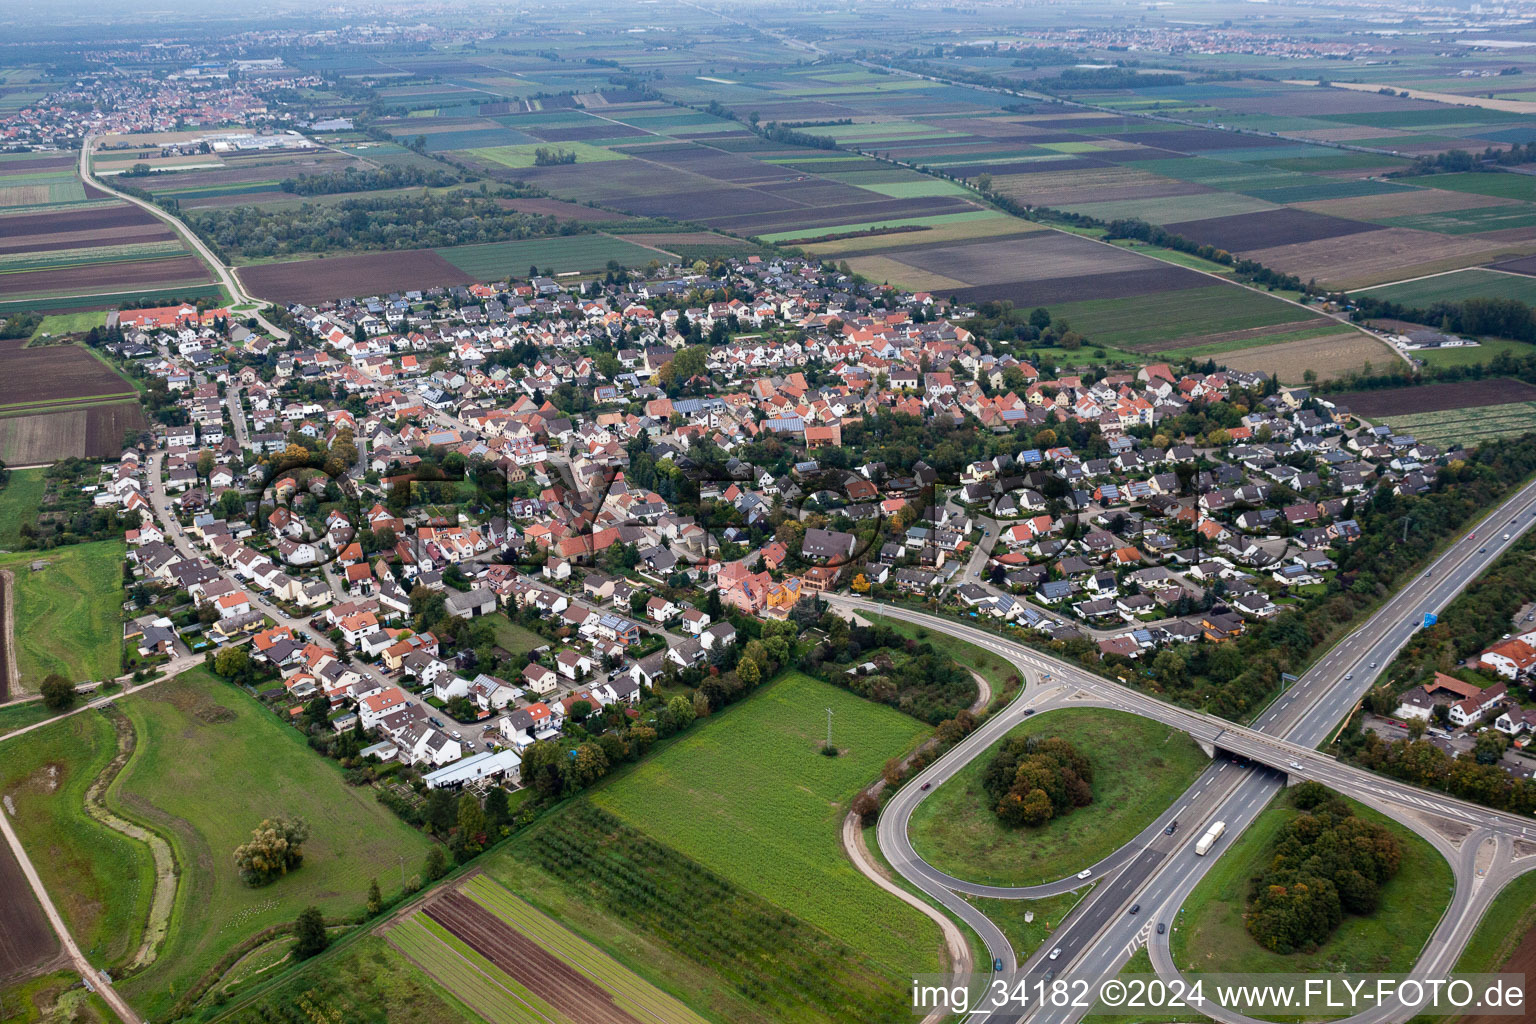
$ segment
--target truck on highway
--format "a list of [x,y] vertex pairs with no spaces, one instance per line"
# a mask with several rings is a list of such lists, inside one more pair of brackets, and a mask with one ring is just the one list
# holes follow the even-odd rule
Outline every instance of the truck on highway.
[[1226,827],[1224,821],[1217,821],[1210,826],[1197,842],[1195,849],[1196,854],[1202,856],[1208,853],[1218,839],[1223,835]]

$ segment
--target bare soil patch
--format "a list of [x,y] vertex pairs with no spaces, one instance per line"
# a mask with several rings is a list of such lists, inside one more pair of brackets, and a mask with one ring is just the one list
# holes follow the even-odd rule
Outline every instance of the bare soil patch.
[[1536,386],[1510,378],[1480,380],[1342,393],[1334,397],[1353,412],[1367,418],[1507,404],[1536,400]]
[[1168,224],[1167,230],[1187,238],[1233,252],[1242,252],[1308,242],[1371,231],[1373,226],[1356,221],[1288,208]]
[[4,353],[0,361],[0,410],[14,403],[31,403],[53,400],[133,393],[132,385],[80,347],[72,345],[13,350]]
[[332,299],[441,285],[470,284],[476,280],[432,250],[408,250],[270,264],[242,268],[237,272],[245,288],[260,297],[275,301],[312,303]]
[[7,843],[0,843],[0,980],[31,973],[59,953],[58,941],[33,893],[19,864]]
[[1451,236],[1404,228],[1387,228],[1320,240],[1283,245],[1247,252],[1250,257],[1270,267],[1300,276],[1304,280],[1312,278],[1329,287],[1350,290],[1445,270],[1482,263],[1502,255],[1523,255],[1520,249],[1507,243],[1490,242],[1475,235]]
[[195,256],[187,256],[164,259],[94,265],[6,274],[0,275],[0,296],[18,296],[34,293],[43,293],[65,295],[94,293],[104,291],[127,291],[142,286],[170,285],[209,280],[206,268]]
[[1352,332],[1275,344],[1220,355],[1214,358],[1232,369],[1267,372],[1288,384],[1302,384],[1306,370],[1313,370],[1320,380],[1334,379],[1352,370],[1360,370],[1368,361],[1375,366],[1387,366],[1397,357],[1382,343],[1367,335]]
[[545,215],[578,222],[621,221],[632,219],[627,215],[555,199],[542,198],[499,199],[497,204],[505,208],[532,215]]
[[[1536,976],[1536,928],[1532,928],[1526,934],[1511,956],[1498,971],[1502,973],[1522,974],[1528,978]],[[1509,1015],[1485,1014],[1478,1014],[1461,1017],[1458,1024],[1504,1024],[1512,1019]]]

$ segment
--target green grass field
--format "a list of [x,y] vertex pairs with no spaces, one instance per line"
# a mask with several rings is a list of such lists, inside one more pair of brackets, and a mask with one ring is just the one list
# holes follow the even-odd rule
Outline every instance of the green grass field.
[[1528,175],[1496,172],[1467,172],[1425,176],[1414,179],[1414,184],[1447,190],[1536,202],[1536,179]]
[[1517,358],[1531,353],[1531,347],[1528,343],[1496,338],[1482,338],[1476,348],[1458,348],[1417,351],[1414,356],[1430,366],[1465,366],[1486,363],[1503,351]]
[[[24,686],[33,692],[46,674],[57,671],[72,681],[113,678],[120,673],[122,569],[126,546],[120,541],[104,541],[56,548],[46,552],[24,552],[0,557],[0,568],[9,568],[14,574],[16,599],[15,624],[18,669]],[[34,572],[28,566],[35,560],[47,561],[47,567]]]
[[1435,302],[1459,302],[1469,298],[1506,298],[1536,305],[1536,277],[1471,268],[1404,283],[1374,287],[1355,293],[1416,308],[1427,308]]
[[664,256],[652,249],[603,234],[583,234],[442,248],[435,251],[467,274],[485,280],[499,280],[509,276],[524,277],[531,265],[552,269],[557,273],[602,270],[611,259],[627,266],[642,266],[653,260],[667,260]]
[[[839,829],[853,795],[876,778],[886,760],[910,750],[928,729],[909,717],[793,671],[648,761],[591,795],[591,802],[732,881],[898,971],[937,969],[937,928],[915,910],[895,900],[864,878],[842,853]],[[833,738],[843,755],[831,759],[818,753],[826,733],[827,707],[833,710]]]
[[1089,756],[1094,770],[1092,803],[1035,829],[1010,829],[999,822],[981,785],[982,775],[1003,739],[930,794],[913,813],[908,829],[915,851],[936,868],[969,881],[990,884],[1029,885],[1060,879],[1096,862],[1128,842],[1182,794],[1209,761],[1187,735],[1139,716],[1104,709],[1064,709],[1033,717],[1008,733],[1009,737],[1033,735],[1062,737]]
[[20,542],[19,528],[24,523],[35,522],[46,485],[45,469],[40,468],[11,471],[8,481],[0,490],[0,548],[15,548]]
[[83,812],[86,789],[116,755],[114,726],[99,712],[84,712],[0,744],[0,789],[16,806],[12,821],[33,863],[78,943],[95,964],[110,968],[134,952],[141,939],[154,873],[149,848],[94,821]]
[[1235,840],[1191,893],[1174,925],[1170,941],[1175,960],[1182,969],[1204,973],[1231,972],[1243,973],[1406,972],[1417,958],[1452,895],[1452,872],[1440,854],[1408,828],[1362,805],[1349,801],[1357,817],[1384,825],[1400,838],[1403,855],[1399,873],[1381,888],[1379,908],[1371,917],[1348,916],[1325,944],[1313,952],[1281,955],[1261,947],[1246,931],[1243,920],[1249,879],[1262,870],[1282,825],[1298,813],[1282,794]]
[[0,302],[0,314],[28,311],[61,312],[115,308],[125,303],[150,301],[159,304],[183,301],[194,302],[205,297],[221,304],[228,304],[229,298],[222,285],[189,282],[179,285],[170,283],[164,287],[148,290],[70,295],[62,295],[41,290],[26,297]]
[[[967,898],[1003,931],[1013,947],[1020,965],[1034,954],[1060,926],[1072,909],[1091,891],[1094,883],[1085,883],[1083,888],[1056,896],[1033,900],[1010,900],[973,897]],[[1033,920],[1025,920],[1032,915]]]
[[[948,225],[966,224],[975,221],[991,221],[1003,216],[992,210],[978,210],[928,216],[900,218],[771,232],[757,236],[761,241],[772,243],[822,238],[826,236],[893,228],[922,227],[940,227]],[[914,236],[921,233],[911,232]]]
[[46,720],[54,715],[39,699],[22,703],[8,703],[0,706],[0,736],[21,728]]
[[105,327],[107,314],[104,310],[44,316],[32,336],[33,341],[44,335],[56,337],[67,334],[87,332],[94,327]]
[[548,645],[550,642],[538,634],[512,621],[504,613],[496,613],[490,619],[495,632],[496,643],[513,655],[516,659],[539,647]]
[[1085,346],[1104,345],[1125,348],[1173,340],[1312,319],[1316,314],[1253,290],[1213,283],[1209,286],[1123,298],[1087,300],[1049,307],[1054,320],[1064,320],[1087,339]]
[[[171,841],[181,874],[166,945],[154,966],[124,984],[125,992],[149,1016],[157,1018],[230,947],[268,926],[292,920],[306,905],[318,905],[327,916],[345,916],[361,911],[370,879],[377,878],[386,893],[398,889],[402,856],[408,873],[420,864],[430,841],[378,803],[369,789],[348,787],[338,766],[311,751],[300,736],[242,692],[199,668],[119,702],[136,727],[138,747],[108,798],[126,812],[161,829]],[[231,855],[263,818],[286,814],[305,818],[312,828],[301,867],[266,887],[250,888],[239,879]]]

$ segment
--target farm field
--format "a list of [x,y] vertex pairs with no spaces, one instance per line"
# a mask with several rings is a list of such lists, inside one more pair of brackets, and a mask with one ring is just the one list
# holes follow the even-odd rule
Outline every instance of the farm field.
[[58,298],[72,294],[87,294],[108,289],[208,282],[208,271],[187,249],[171,229],[142,209],[107,195],[79,179],[73,154],[0,154],[0,300],[23,300],[35,309],[59,309]]
[[253,295],[276,302],[315,303],[331,299],[425,287],[470,284],[476,279],[432,250],[407,250],[274,263],[243,267],[237,271],[243,287]]
[[1397,433],[1412,436],[1420,441],[1443,447],[1458,446],[1473,447],[1482,442],[1504,437],[1516,437],[1536,433],[1536,400],[1491,406],[1470,406],[1466,408],[1391,416],[1389,423]]
[[1023,736],[1060,736],[1088,755],[1093,766],[1093,802],[1037,829],[1010,829],[997,820],[980,780],[1003,739],[922,800],[913,814],[908,830],[916,852],[936,868],[971,882],[1001,885],[1032,885],[1064,878],[1100,860],[1130,840],[1169,806],[1205,768],[1209,761],[1186,735],[1139,716],[1099,709],[1064,709],[1035,717],[1012,730],[1005,739]]
[[1299,385],[1305,381],[1307,371],[1312,371],[1318,380],[1330,380],[1354,372],[1391,365],[1398,357],[1383,343],[1363,332],[1338,333],[1223,353],[1218,360],[1230,369],[1266,372],[1286,384]]
[[[388,893],[399,874],[398,858],[418,864],[432,841],[399,820],[365,789],[347,786],[338,767],[311,751],[300,736],[246,694],[199,668],[119,702],[138,734],[135,750],[108,798],[126,814],[157,827],[170,841],[180,872],[168,940],[154,965],[122,984],[125,994],[147,1013],[158,1017],[232,946],[270,925],[291,921],[304,906],[317,905],[328,916],[347,916],[361,910],[369,878],[377,878]],[[268,886],[254,889],[240,881],[230,854],[262,819],[280,815],[300,816],[312,826],[302,866]],[[181,769],[190,761],[203,766],[194,777]]]
[[1370,419],[1460,409],[1479,406],[1491,406],[1536,400],[1536,386],[1509,378],[1491,378],[1481,380],[1343,393],[1335,396],[1336,401],[1346,406],[1355,414]]
[[1249,879],[1264,866],[1279,829],[1297,813],[1282,793],[1231,845],[1190,894],[1169,939],[1174,958],[1181,968],[1204,973],[1234,972],[1247,973],[1350,971],[1369,972],[1403,972],[1412,967],[1450,898],[1452,877],[1450,867],[1433,847],[1401,824],[1353,801],[1348,801],[1357,817],[1386,827],[1396,835],[1403,849],[1399,872],[1381,887],[1379,908],[1370,916],[1347,916],[1328,941],[1314,952],[1283,955],[1265,949],[1245,931],[1243,916]]
[[[933,961],[937,940],[930,922],[870,884],[842,854],[838,832],[849,800],[875,777],[886,760],[908,751],[927,730],[915,720],[800,674],[790,673],[667,750],[589,796],[594,805],[843,941],[899,969]],[[829,706],[834,712],[834,743],[846,752],[834,759],[819,755]],[[868,945],[872,930],[884,932],[878,946]]]
[[702,1024],[704,1020],[678,1001],[629,972],[624,966],[482,874],[426,904],[423,910],[399,921],[385,932],[387,940],[466,1004],[475,1006],[491,1024],[515,1024],[550,1019],[578,1024],[634,1024],[641,1021],[665,1021],[680,1024]]
[[[123,542],[110,540],[0,556],[0,565],[14,574],[16,602],[15,625],[18,669],[23,689],[33,692],[49,672],[58,672],[73,682],[114,678],[120,671]],[[47,564],[36,572],[28,567],[39,560]]]
[[1413,308],[1424,309],[1437,302],[1460,302],[1470,298],[1505,298],[1536,305],[1536,277],[1476,268],[1458,271],[1423,279],[1365,289],[1357,293]]
[[1215,283],[1127,299],[1104,298],[1065,302],[1048,306],[1054,319],[1066,321],[1092,344],[1105,344],[1152,353],[1205,342],[1214,336],[1279,324],[1299,324],[1315,318],[1317,314],[1255,291]]
[[[0,460],[19,466],[48,464],[67,457],[101,458],[120,452],[123,437],[128,429],[143,430],[148,424],[140,403],[113,398],[101,398],[65,403],[66,409],[56,412],[38,412],[35,405],[0,413]],[[6,365],[0,356],[0,369]]]

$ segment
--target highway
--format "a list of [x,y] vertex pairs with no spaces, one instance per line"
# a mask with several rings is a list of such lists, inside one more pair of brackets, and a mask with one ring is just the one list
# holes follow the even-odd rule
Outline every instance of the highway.
[[[1385,812],[1426,837],[1452,863],[1457,889],[1416,970],[1425,972],[1453,964],[1489,902],[1509,880],[1536,866],[1536,822],[1376,776],[1316,751],[1429,612],[1438,612],[1536,521],[1535,482],[1520,489],[1326,654],[1247,728],[1172,705],[1020,644],[954,620],[840,595],[827,595],[832,605],[872,618],[877,614],[917,622],[996,652],[1018,668],[1026,686],[1014,702],[903,787],[883,808],[877,840],[892,867],[975,929],[994,958],[1009,966],[1017,961],[1008,939],[959,894],[1029,899],[1086,885],[1072,876],[1047,885],[1015,888],[974,885],[938,871],[918,858],[907,837],[907,822],[920,801],[1027,716],[1065,706],[1105,706],[1141,714],[1185,730],[1220,755],[1180,799],[1130,843],[1089,870],[1100,883],[1024,969],[1093,978],[1115,974],[1137,946],[1154,940],[1151,953],[1161,974],[1173,975],[1166,936],[1155,936],[1155,922],[1174,923],[1178,907],[1217,858],[1283,787],[1286,775],[1314,779]],[[1225,820],[1227,831],[1210,856],[1196,857],[1191,848],[1206,821]],[[1037,1011],[1032,1020],[1075,1022],[1084,1008]],[[1348,1018],[1354,1024],[1377,1024],[1391,1019],[1392,1006]],[[1247,1024],[1247,1018],[1208,1006],[1201,1011],[1230,1024]],[[1177,816],[1181,825],[1172,837],[1162,831]],[[1125,913],[1132,901],[1144,907],[1139,916]],[[1045,959],[1054,947],[1062,950],[1055,962]],[[1223,751],[1259,764],[1228,759]]]

